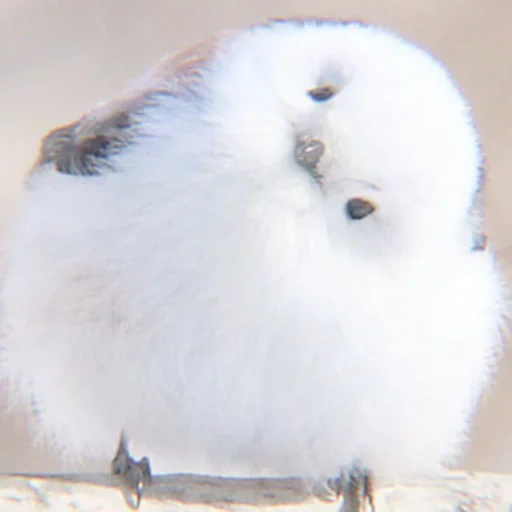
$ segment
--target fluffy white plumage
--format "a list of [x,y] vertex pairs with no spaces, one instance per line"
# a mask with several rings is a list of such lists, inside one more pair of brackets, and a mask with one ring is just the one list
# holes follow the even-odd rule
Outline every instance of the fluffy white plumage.
[[[105,104],[47,140],[40,162],[30,177],[20,213],[7,236],[2,300],[4,337],[3,371],[15,392],[12,399],[36,405],[35,430],[67,457],[111,459],[121,429],[125,429],[137,450],[150,456],[156,471],[205,471],[217,474],[334,476],[358,460],[378,477],[400,477],[435,471],[458,455],[480,395],[489,380],[500,341],[500,324],[504,309],[503,283],[490,250],[471,250],[476,228],[474,202],[480,187],[481,154],[469,110],[444,68],[425,52],[382,30],[354,23],[289,21],[270,23],[214,38],[160,65],[119,100]],[[326,151],[318,165],[321,181],[297,163],[294,153],[297,138],[305,133],[323,141]],[[376,206],[374,213],[354,221],[346,213],[346,201],[359,196]],[[324,101],[315,101],[307,91],[327,84],[335,94]]]

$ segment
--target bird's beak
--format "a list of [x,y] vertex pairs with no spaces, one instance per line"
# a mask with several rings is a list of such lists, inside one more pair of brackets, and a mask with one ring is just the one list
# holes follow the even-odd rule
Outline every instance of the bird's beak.
[[325,152],[325,144],[320,140],[315,138],[311,135],[307,134],[301,134],[296,137],[295,154],[295,158],[298,163],[307,170],[318,181],[322,178],[322,174],[318,170],[318,165]]

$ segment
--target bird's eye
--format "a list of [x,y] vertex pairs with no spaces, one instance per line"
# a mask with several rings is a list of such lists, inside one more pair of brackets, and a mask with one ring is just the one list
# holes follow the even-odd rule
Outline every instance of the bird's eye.
[[372,213],[375,209],[375,205],[368,201],[361,198],[357,197],[349,200],[346,204],[346,210],[347,214],[351,219],[355,220],[359,220],[364,218]]
[[327,100],[334,96],[337,91],[332,85],[326,85],[318,87],[309,90],[308,93],[310,97],[314,100],[318,102],[322,102]]

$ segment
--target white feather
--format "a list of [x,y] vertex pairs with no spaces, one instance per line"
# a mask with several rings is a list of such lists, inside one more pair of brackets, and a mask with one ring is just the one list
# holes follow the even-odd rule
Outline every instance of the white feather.
[[[97,177],[72,176],[56,172],[49,162],[31,176],[20,213],[7,238],[6,273],[2,296],[5,332],[3,372],[16,388],[16,399],[35,403],[37,432],[67,457],[111,459],[121,429],[125,430],[140,453],[148,454],[156,471],[206,471],[218,474],[332,476],[359,460],[378,477],[400,477],[435,471],[458,455],[482,390],[489,380],[500,341],[500,322],[504,309],[503,281],[490,251],[471,251],[472,227],[467,217],[479,180],[480,153],[468,106],[441,65],[423,51],[382,30],[356,24],[287,22],[254,27],[226,38],[203,69],[199,91],[194,94],[161,94],[137,114],[139,135],[124,149],[109,158]],[[293,158],[296,134],[308,130],[325,142],[328,151],[321,165],[325,185],[319,186]],[[356,195],[370,199],[377,207],[372,215],[357,222],[346,217],[345,202]],[[340,92],[324,103],[314,102],[306,91],[325,82],[338,86]]]

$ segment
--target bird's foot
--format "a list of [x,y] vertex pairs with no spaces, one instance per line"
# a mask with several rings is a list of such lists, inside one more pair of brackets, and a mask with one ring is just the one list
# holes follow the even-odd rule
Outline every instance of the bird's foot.
[[369,472],[355,465],[346,476],[333,481],[339,483],[339,491],[343,498],[343,502],[339,512],[375,512],[373,500],[372,478]]
[[151,472],[149,459],[144,457],[138,461],[134,460],[130,455],[128,449],[128,442],[124,433],[122,433],[120,439],[117,451],[115,456],[111,463],[111,474],[121,477],[125,500],[131,508],[136,509],[140,506],[143,492],[151,483]]

